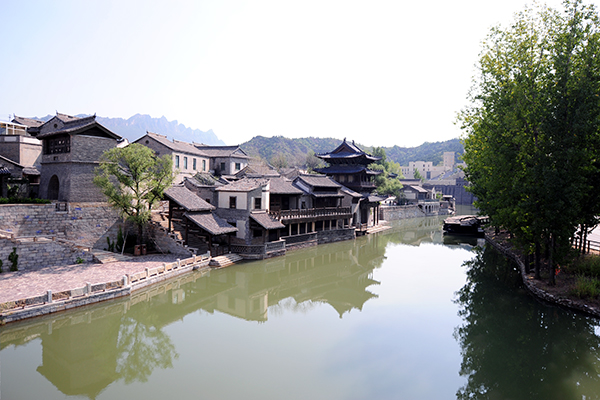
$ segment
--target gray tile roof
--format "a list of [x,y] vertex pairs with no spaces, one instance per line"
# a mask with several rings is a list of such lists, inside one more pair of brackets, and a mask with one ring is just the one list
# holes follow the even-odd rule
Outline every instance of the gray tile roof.
[[38,134],[36,138],[43,138],[53,136],[59,134],[77,134],[96,127],[105,133],[109,137],[118,140],[122,139],[121,137],[108,129],[96,121],[96,116],[94,115],[86,117],[74,117],[63,114],[57,113],[57,115],[45,123],[39,128],[44,130],[46,125],[50,126],[54,123],[54,119],[58,119],[64,123],[64,125],[58,129]]
[[210,213],[194,214],[185,213],[184,215],[192,222],[212,235],[221,235],[231,233],[239,231],[237,228],[232,226],[223,219],[214,214]]
[[37,120],[32,118],[20,117],[15,115],[13,119],[13,122],[30,127],[38,127],[44,124],[44,121]]
[[299,175],[297,179],[301,180],[313,187],[319,187],[340,188],[341,185],[330,178],[324,175],[303,175]]
[[185,187],[183,186],[173,186],[164,191],[165,196],[176,203],[187,211],[191,212],[204,211],[214,210],[216,208],[207,202]]
[[185,177],[185,180],[192,184],[193,186],[198,187],[205,187],[222,186],[223,184],[219,180],[209,173],[198,173],[192,177]]
[[229,184],[216,188],[215,190],[220,191],[226,191],[247,192],[263,186],[270,182],[266,179],[254,178],[245,178],[238,181],[229,183]]
[[197,143],[193,143],[194,146],[208,157],[232,157],[248,159],[251,158],[238,146],[211,146]]
[[151,132],[147,132],[147,134],[141,138],[135,141],[134,143],[141,143],[145,137],[149,137],[163,145],[168,148],[176,152],[185,153],[193,155],[200,157],[208,157],[205,153],[192,144],[185,142],[177,140],[169,140],[166,136]]
[[286,178],[282,177],[276,178],[270,178],[270,187],[269,192],[272,194],[283,194],[300,195],[304,193],[303,191],[299,189],[292,185],[292,181]]
[[265,212],[252,212],[249,216],[264,228],[268,230],[276,229],[280,229],[286,227],[282,223],[272,218]]

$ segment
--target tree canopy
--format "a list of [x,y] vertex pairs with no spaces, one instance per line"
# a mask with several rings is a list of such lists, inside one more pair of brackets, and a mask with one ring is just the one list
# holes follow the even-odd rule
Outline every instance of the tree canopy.
[[96,170],[94,182],[108,198],[108,202],[126,219],[138,226],[138,243],[142,241],[143,226],[150,220],[152,207],[162,199],[164,190],[170,186],[175,178],[172,169],[172,158],[168,155],[158,158],[151,149],[140,144],[134,143],[122,148],[113,148],[106,151],[101,158],[100,165]]
[[562,12],[539,5],[516,14],[513,24],[507,28],[495,27],[484,42],[479,62],[479,73],[469,97],[471,105],[460,113],[459,119],[466,134],[464,138],[466,173],[481,212],[488,215],[493,225],[509,229],[524,247],[536,253],[536,261],[543,246],[552,263],[565,255],[577,227],[586,230],[595,225],[600,214],[600,193],[596,186],[599,174],[600,138],[600,26],[596,9],[577,0],[565,0]]
[[384,148],[380,147],[375,147],[373,150],[373,155],[382,159],[370,165],[370,168],[377,171],[381,171],[381,174],[377,175],[375,179],[375,183],[377,187],[377,193],[380,195],[386,195],[395,196],[399,201],[401,197],[400,189],[401,191],[402,185],[398,178],[402,177],[401,166],[397,163],[388,159]]

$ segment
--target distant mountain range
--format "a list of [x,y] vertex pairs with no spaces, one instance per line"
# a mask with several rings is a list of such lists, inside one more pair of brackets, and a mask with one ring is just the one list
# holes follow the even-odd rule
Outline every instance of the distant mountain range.
[[[209,145],[226,145],[223,141],[218,138],[212,130],[204,131],[187,127],[177,121],[168,121],[164,116],[160,118],[154,118],[148,115],[137,114],[127,119],[119,118],[96,117],[97,121],[115,133],[132,142],[140,138],[148,131],[164,135],[171,139],[189,142],[203,143]],[[317,154],[332,151],[341,143],[340,139],[311,137],[290,139],[282,136],[269,137],[257,136],[239,146],[249,155],[272,162],[276,157],[286,159],[288,166],[303,166],[306,161],[306,157],[311,150]],[[388,159],[405,166],[411,161],[431,161],[435,165],[441,164],[443,160],[443,152],[452,151],[457,153],[457,160],[464,151],[462,144],[458,138],[442,142],[426,143],[419,146],[410,148],[397,146],[389,147],[383,147]],[[372,153],[373,147],[356,144],[366,152]],[[53,117],[51,114],[39,119],[46,121]],[[81,114],[76,117],[83,117],[88,115]]]
[[[311,150],[317,154],[332,151],[342,142],[338,139],[328,138],[318,138],[312,137],[291,139],[280,136],[266,138],[268,137],[257,136],[239,146],[250,156],[259,157],[271,162],[277,157],[279,158],[283,155],[289,166],[302,166],[306,162],[306,157]],[[426,142],[419,146],[410,148],[396,146],[383,148],[388,159],[405,166],[411,161],[431,161],[435,166],[443,163],[443,153],[449,151],[455,152],[458,160],[465,150],[459,139],[453,139],[448,141],[431,143]],[[358,147],[369,153],[373,152],[373,147],[366,146],[356,143]]]
[[[203,143],[209,145],[226,145],[223,141],[218,138],[212,130],[205,131],[189,128],[177,121],[168,121],[164,116],[160,118],[154,118],[148,115],[137,114],[127,119],[119,118],[110,118],[97,116],[96,120],[108,129],[132,142],[143,136],[148,131],[167,136],[170,139],[174,139],[189,142]],[[54,116],[49,115],[40,119],[46,121]],[[80,117],[88,116],[84,114],[77,115],[75,116]]]

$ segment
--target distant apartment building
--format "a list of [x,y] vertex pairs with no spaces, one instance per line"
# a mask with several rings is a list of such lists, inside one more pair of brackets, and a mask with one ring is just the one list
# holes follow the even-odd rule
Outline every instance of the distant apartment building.
[[415,179],[415,170],[418,171],[422,178],[426,180],[433,179],[440,176],[446,172],[454,170],[455,164],[455,152],[444,152],[443,157],[443,164],[440,166],[434,166],[432,162],[418,161],[411,161],[408,166],[402,166],[402,173],[406,179]]

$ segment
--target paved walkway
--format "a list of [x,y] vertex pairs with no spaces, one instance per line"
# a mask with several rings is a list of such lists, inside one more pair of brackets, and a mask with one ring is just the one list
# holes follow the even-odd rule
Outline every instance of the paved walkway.
[[[115,281],[120,279],[127,274],[132,274],[143,271],[147,268],[155,268],[166,262],[173,262],[180,257],[173,255],[146,255],[148,256],[133,257],[127,262],[120,261],[103,264],[94,264],[90,263],[65,266],[48,267],[12,272],[1,272],[0,277],[0,303],[42,295],[51,289],[53,293],[85,286],[88,282],[92,284]],[[5,262],[3,270],[8,268]]]

